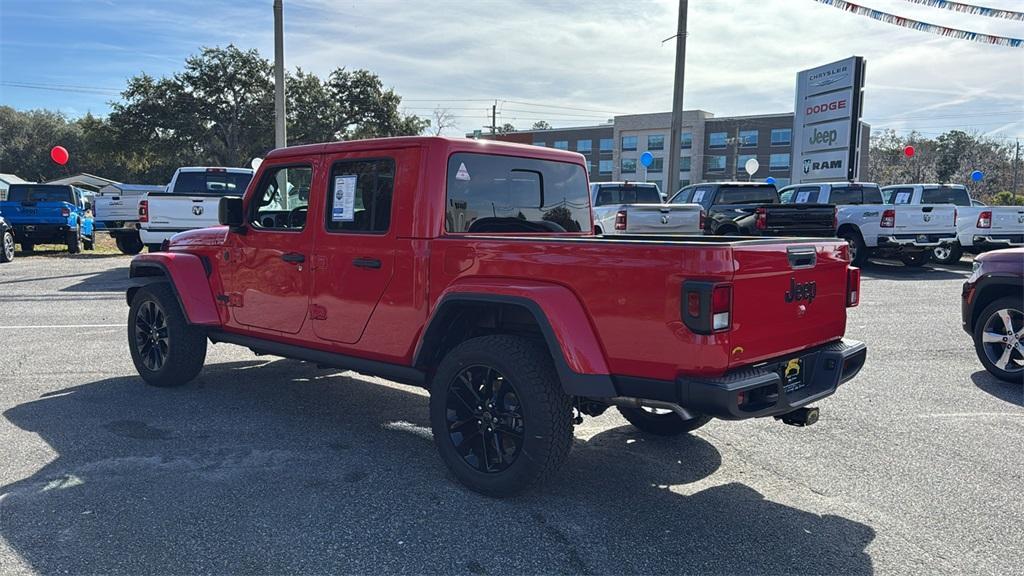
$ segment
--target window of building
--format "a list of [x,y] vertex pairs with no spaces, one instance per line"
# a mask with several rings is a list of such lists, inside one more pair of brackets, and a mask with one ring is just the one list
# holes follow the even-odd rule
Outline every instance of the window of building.
[[637,143],[638,139],[637,136],[623,136],[621,140],[622,142],[622,151],[633,151],[637,150]]
[[771,170],[788,170],[790,167],[790,153],[779,153],[777,154],[771,154],[769,168]]
[[654,157],[651,164],[647,169],[647,173],[659,173],[663,171],[664,162],[664,158],[660,157]]
[[754,154],[740,154],[737,159],[737,168],[739,172],[743,172],[745,169],[746,162],[751,159],[757,159],[757,156]]
[[600,152],[612,152],[614,147],[614,140],[611,138],[601,138],[599,144],[600,148]]
[[788,128],[771,129],[771,145],[775,146],[786,145],[791,145],[791,138],[792,130]]
[[727,132],[715,132],[709,133],[708,140],[708,144],[709,148],[722,148],[726,147],[727,143]]
[[687,186],[691,184],[691,181],[687,179],[681,179],[680,182],[680,186],[682,187]]
[[592,151],[592,140],[578,140],[576,144],[576,151],[583,153],[588,153]]
[[568,141],[566,140],[556,140],[553,145],[554,148],[564,150],[568,150]]
[[707,157],[707,172],[722,172],[725,170],[726,162],[726,156],[722,155],[713,155]]
[[448,160],[446,230],[450,232],[508,232],[512,233],[533,232],[580,232],[590,221],[587,180],[584,168],[576,164],[525,158],[473,153],[455,153]]
[[613,171],[613,160],[599,160],[599,174],[611,174]]
[[251,220],[252,227],[257,230],[287,230],[298,231],[305,228],[313,169],[309,166],[288,166],[274,169],[266,172],[260,185]]
[[637,167],[637,160],[634,158],[621,158],[621,172],[625,174],[635,174]]
[[741,147],[756,147],[758,144],[758,130],[743,130],[739,132],[739,143]]
[[326,214],[327,231],[334,232],[383,233],[389,229],[394,182],[395,162],[390,159],[340,161],[332,166]]
[[664,150],[664,145],[665,139],[664,135],[648,135],[647,140],[647,150]]
[[690,171],[692,166],[692,156],[684,156],[680,158],[680,171]]
[[692,148],[693,135],[692,132],[681,132],[681,149],[688,149]]
[[545,142],[541,141],[534,141],[533,144],[535,146],[544,147],[546,146]]

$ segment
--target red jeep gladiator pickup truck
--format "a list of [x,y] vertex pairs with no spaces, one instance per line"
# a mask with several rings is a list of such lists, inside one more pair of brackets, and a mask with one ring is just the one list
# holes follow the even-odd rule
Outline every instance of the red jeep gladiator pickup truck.
[[846,243],[838,240],[675,236],[594,236],[585,158],[577,153],[521,145],[430,136],[307,145],[275,150],[266,157],[244,195],[220,200],[220,227],[182,232],[171,239],[166,252],[135,256],[130,271],[128,338],[133,361],[144,381],[157,386],[181,385],[195,378],[203,366],[208,341],[238,344],[259,353],[293,358],[422,386],[430,391],[429,416],[437,449],[454,475],[471,489],[497,497],[512,494],[551,475],[569,452],[574,424],[614,406],[638,429],[671,436],[694,430],[711,420],[775,416],[789,424],[806,425],[817,420],[817,409],[807,407],[858,374],[866,358],[865,344],[844,339],[846,308],[858,304],[860,275],[849,263]]

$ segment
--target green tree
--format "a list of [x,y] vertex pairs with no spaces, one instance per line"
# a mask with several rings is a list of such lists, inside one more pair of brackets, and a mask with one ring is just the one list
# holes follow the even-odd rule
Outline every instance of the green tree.
[[543,120],[535,122],[532,126],[531,130],[547,130],[552,128],[550,124]]

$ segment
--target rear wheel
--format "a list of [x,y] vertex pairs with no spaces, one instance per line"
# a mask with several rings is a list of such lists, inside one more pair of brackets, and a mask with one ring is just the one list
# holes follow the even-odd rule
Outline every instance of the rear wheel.
[[710,421],[712,417],[699,414],[690,419],[685,419],[671,410],[648,408],[633,408],[619,406],[618,410],[626,420],[635,427],[644,432],[661,436],[677,436],[698,429]]
[[15,247],[15,243],[13,234],[10,230],[3,232],[2,241],[0,241],[0,262],[9,262],[14,259]]
[[980,315],[974,331],[974,340],[976,352],[981,363],[992,375],[1009,382],[1024,383],[1024,301],[1018,297],[1009,296],[997,300],[987,306]]
[[845,230],[839,234],[839,238],[847,242],[851,264],[855,266],[861,266],[867,260],[868,254],[868,250],[860,234],[852,230]]
[[149,384],[162,387],[170,387],[182,385],[194,379],[202,369],[206,354],[207,344],[205,331],[188,323],[170,286],[162,282],[140,288],[133,298],[129,313],[128,330],[129,347],[133,362],[140,376]]
[[963,251],[959,243],[954,243],[952,244],[946,244],[933,248],[931,255],[932,259],[941,264],[951,264],[958,263],[963,255]]
[[71,254],[76,254],[80,252],[80,248],[81,238],[78,230],[71,230],[67,232],[67,238],[66,242],[68,251]]
[[430,400],[430,417],[434,440],[444,462],[457,479],[470,489],[494,497],[510,496],[547,479],[555,474],[572,447],[572,399],[562,391],[555,367],[545,346],[530,339],[506,335],[476,337],[460,344],[445,356],[433,377]]
[[143,250],[144,245],[139,237],[135,236],[117,236],[115,239],[116,246],[121,253],[128,255],[134,255],[138,254]]
[[928,263],[930,259],[930,252],[926,251],[918,252],[904,253],[900,255],[900,259],[904,264],[906,266],[916,268],[921,267]]

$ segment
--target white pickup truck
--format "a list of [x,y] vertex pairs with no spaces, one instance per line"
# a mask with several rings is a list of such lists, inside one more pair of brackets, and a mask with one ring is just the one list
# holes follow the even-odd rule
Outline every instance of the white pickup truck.
[[99,224],[96,229],[109,233],[122,253],[132,255],[140,253],[144,246],[139,234],[139,202],[152,192],[163,192],[166,186],[127,184],[116,183],[105,186],[95,195],[93,208],[95,221]]
[[896,258],[909,267],[918,267],[928,263],[931,248],[955,242],[956,236],[956,207],[949,205],[897,206],[883,203],[881,191],[876,183],[837,182],[833,183],[806,183],[788,186],[779,191],[782,203],[816,203],[836,205],[837,236],[847,241],[850,247],[850,259],[856,265],[863,264],[869,257]]
[[886,203],[895,205],[950,204],[957,206],[957,242],[935,247],[932,254],[933,259],[942,263],[954,263],[960,260],[964,252],[976,254],[995,249],[1020,246],[1024,246],[1024,206],[979,206],[972,200],[966,187],[962,185],[930,184],[891,185],[881,189]]
[[648,183],[620,182],[591,183],[591,195],[595,234],[612,235],[645,234],[702,235],[703,208],[697,204],[666,204],[662,202],[662,196],[657,185]]
[[163,242],[178,232],[218,225],[218,202],[222,196],[243,196],[253,174],[253,170],[245,168],[203,167],[182,167],[177,170],[164,191],[149,192],[139,203],[138,210],[141,240],[150,251],[158,251]]

